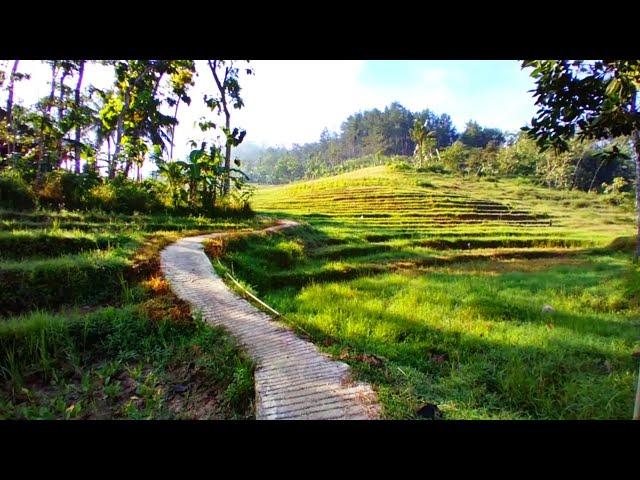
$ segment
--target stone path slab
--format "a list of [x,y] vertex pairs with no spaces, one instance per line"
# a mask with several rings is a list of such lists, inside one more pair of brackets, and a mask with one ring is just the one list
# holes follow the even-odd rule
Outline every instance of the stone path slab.
[[[214,233],[184,238],[165,248],[161,253],[161,268],[172,289],[177,296],[190,304],[192,311],[200,311],[204,320],[213,325],[223,327],[233,335],[256,363],[255,380],[257,419],[362,420],[379,418],[379,407],[375,393],[368,384],[351,381],[349,365],[336,361],[317,349],[315,345],[298,337],[289,329],[273,321],[271,317],[231,291],[215,272],[203,249],[202,243],[205,239],[225,237],[231,233]],[[273,232],[298,225],[294,221],[282,220],[276,225],[253,233],[264,233]]]

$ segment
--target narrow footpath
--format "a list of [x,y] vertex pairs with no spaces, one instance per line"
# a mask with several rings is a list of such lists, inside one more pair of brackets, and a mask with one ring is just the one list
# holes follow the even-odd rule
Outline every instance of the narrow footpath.
[[[375,393],[368,384],[355,382],[351,379],[349,365],[336,361],[318,350],[315,345],[298,337],[288,328],[280,324],[229,289],[215,272],[203,249],[202,243],[205,239],[223,237],[231,233],[215,233],[184,238],[165,248],[161,254],[161,268],[175,294],[190,304],[192,310],[201,312],[203,319],[213,325],[222,327],[232,334],[255,362],[256,418],[260,420],[274,419],[337,420],[358,420],[377,419],[380,412]],[[282,220],[276,225],[253,233],[269,233],[296,226],[297,222]]]

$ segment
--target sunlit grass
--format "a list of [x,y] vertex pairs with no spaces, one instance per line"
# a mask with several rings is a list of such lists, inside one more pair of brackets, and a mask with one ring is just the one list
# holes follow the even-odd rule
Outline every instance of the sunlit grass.
[[[279,235],[232,240],[222,261],[293,326],[335,357],[351,363],[358,376],[377,388],[387,418],[411,418],[424,402],[436,403],[449,419],[548,419],[631,418],[637,366],[631,354],[640,348],[640,274],[628,251],[634,231],[632,208],[609,205],[593,193],[550,190],[520,179],[487,180],[392,170],[385,167],[373,167],[330,178],[259,189],[253,206],[259,211],[298,218],[307,224]],[[297,255],[283,254],[293,248]]]
[[[252,418],[253,365],[226,334],[192,318],[188,307],[172,296],[159,268],[159,254],[162,248],[182,236],[220,230],[239,230],[263,224],[266,219],[208,219],[200,217],[140,216],[111,215],[100,213],[0,211],[0,419],[72,419]],[[176,394],[176,385],[183,389]]]

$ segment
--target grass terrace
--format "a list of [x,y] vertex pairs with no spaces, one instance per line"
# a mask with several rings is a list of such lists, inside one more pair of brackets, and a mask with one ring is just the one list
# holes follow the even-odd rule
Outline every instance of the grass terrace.
[[640,349],[640,272],[631,262],[634,228],[633,207],[610,205],[594,194],[546,189],[521,179],[483,180],[378,166],[323,179],[258,189],[253,207],[259,212],[298,219],[304,225],[272,236],[237,237],[208,250],[253,293],[284,314],[285,321],[333,356],[351,364],[358,377],[373,384],[378,391],[386,418],[414,418],[419,407],[428,402],[437,404],[447,419],[556,419],[631,418],[638,362],[631,356]]
[[132,216],[89,213],[0,211],[0,419],[85,419],[116,418],[134,419],[207,418],[253,418],[253,365],[225,332],[207,326],[191,313],[188,306],[172,295],[159,270],[159,251],[181,236],[220,230],[242,231],[271,222],[264,218],[214,220],[201,217]]

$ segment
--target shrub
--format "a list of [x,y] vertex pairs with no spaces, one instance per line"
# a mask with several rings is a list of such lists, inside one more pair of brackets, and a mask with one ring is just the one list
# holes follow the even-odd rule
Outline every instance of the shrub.
[[388,162],[387,165],[392,171],[408,171],[413,170],[413,167],[409,164],[404,161],[398,162],[393,161],[395,162]]
[[622,177],[615,177],[611,184],[603,183],[601,187],[604,194],[606,202],[613,205],[622,205],[626,200],[633,201],[633,192],[628,191],[631,183]]
[[116,211],[120,213],[131,214],[135,212],[156,212],[162,209],[162,204],[151,187],[149,183],[143,183],[139,184],[126,180],[116,180],[114,184],[116,188],[116,194],[117,204]]
[[57,171],[49,173],[45,176],[42,187],[37,193],[38,199],[40,206],[55,209],[59,209],[63,208],[71,210],[79,210],[87,208],[87,197],[90,190],[100,182],[99,177],[94,173],[89,172],[78,175],[70,172]]
[[64,195],[61,181],[61,177],[57,172],[53,172],[46,175],[43,180],[42,186],[37,190],[36,194],[40,205],[51,209],[60,209],[64,207]]
[[90,189],[86,203],[89,208],[107,211],[115,211],[117,204],[116,190],[113,184],[109,183],[105,183],[103,184],[97,185]]
[[83,255],[25,262],[4,264],[0,269],[0,314],[17,313],[36,308],[55,308],[72,304],[91,305],[114,301],[119,298],[123,287],[119,279],[128,266],[124,259],[105,254],[87,256]]
[[615,251],[620,251],[631,252],[635,251],[637,243],[637,237],[627,236],[625,237],[617,237],[608,245],[608,249]]
[[60,180],[64,201],[64,208],[74,210],[86,209],[86,198],[89,190],[100,183],[100,179],[96,173],[89,171],[79,175],[68,172],[63,172],[60,176]]
[[427,173],[431,173],[446,174],[451,172],[442,164],[440,163],[434,163],[434,164],[427,166],[418,168],[417,170],[418,172]]
[[19,210],[31,210],[35,208],[35,196],[26,182],[18,175],[7,173],[0,174],[0,208]]
[[272,258],[280,267],[291,267],[304,257],[304,247],[300,243],[293,241],[280,241],[275,247],[272,252]]
[[84,251],[109,248],[122,245],[131,240],[128,235],[92,235],[79,232],[49,231],[15,231],[11,232],[0,232],[0,259],[25,259],[30,257],[45,256],[51,257],[78,253]]

